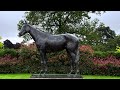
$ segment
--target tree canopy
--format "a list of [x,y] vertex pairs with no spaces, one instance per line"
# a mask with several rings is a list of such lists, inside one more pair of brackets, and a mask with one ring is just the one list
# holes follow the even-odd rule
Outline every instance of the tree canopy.
[[[115,49],[117,45],[120,45],[119,40],[120,36],[119,35],[117,36],[113,29],[112,31],[109,26],[105,26],[104,23],[100,22],[99,21],[98,19],[90,20],[90,13],[92,13],[96,14],[101,15],[102,12],[100,11],[27,11],[29,12],[25,12],[25,18],[27,22],[35,27],[36,29],[41,30],[54,34],[69,33],[78,35],[80,39],[80,43],[83,44],[88,44],[94,47],[94,49],[99,50],[111,50]],[[17,23],[19,32],[20,31],[23,24],[24,20],[20,20],[18,24]],[[29,41],[31,38],[29,34],[23,35],[24,41]]]
[[0,37],[0,41],[2,39],[1,35]]
[[[94,12],[96,11],[28,11],[30,12],[25,12],[25,18],[28,22],[29,24],[34,25],[34,27],[38,28],[36,29],[42,29],[40,30],[46,31],[53,34],[68,33],[76,33],[76,27],[82,23],[84,19],[90,19],[89,13],[92,13],[99,14],[100,16],[101,12],[99,11]],[[23,24],[23,21],[25,20],[20,20],[18,24],[18,30],[20,30]],[[27,41],[31,39],[29,35],[27,34],[24,36],[22,37]]]

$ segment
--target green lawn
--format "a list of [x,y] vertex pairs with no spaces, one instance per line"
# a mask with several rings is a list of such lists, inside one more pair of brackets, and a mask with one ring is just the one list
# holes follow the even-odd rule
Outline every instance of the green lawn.
[[31,75],[32,74],[0,74],[0,79],[29,79]]
[[93,75],[82,75],[84,79],[120,79],[120,76],[105,76]]
[[[0,74],[0,79],[29,79],[31,75],[32,74]],[[120,76],[104,76],[90,75],[82,75],[84,79],[120,79]]]

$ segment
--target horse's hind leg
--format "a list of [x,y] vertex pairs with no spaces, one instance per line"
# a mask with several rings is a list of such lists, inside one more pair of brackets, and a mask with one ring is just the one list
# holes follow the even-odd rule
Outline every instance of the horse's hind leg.
[[48,70],[48,68],[47,64],[48,60],[45,52],[44,59],[45,70],[44,74],[46,74]]
[[74,66],[75,62],[74,64],[75,58],[75,54],[69,50],[67,48],[66,52],[67,51],[70,61],[70,68],[71,66],[70,73],[68,74],[73,74],[74,72],[74,68],[75,64]]
[[75,64],[76,76],[79,72],[79,56],[80,58],[79,53],[79,49],[77,49],[76,52]]
[[74,76],[76,77],[76,75],[80,75],[80,78],[83,78],[80,74],[79,70],[80,66],[80,62],[79,64],[80,60],[79,61],[80,54],[79,53],[79,49],[76,50],[76,54],[75,65],[75,69],[76,71]]

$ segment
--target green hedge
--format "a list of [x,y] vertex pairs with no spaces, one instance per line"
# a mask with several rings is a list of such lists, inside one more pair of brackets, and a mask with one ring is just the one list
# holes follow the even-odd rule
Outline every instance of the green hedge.
[[14,57],[17,57],[18,53],[15,49],[0,49],[0,57],[2,57],[9,54],[10,55]]
[[[23,49],[18,50],[8,49],[0,50],[0,58],[5,57],[7,55],[11,55],[13,57],[10,62],[3,64],[0,63],[0,73],[39,73],[41,67],[40,66],[40,57],[38,52],[23,48]],[[104,58],[110,55],[113,55],[117,57],[118,59],[120,54],[113,52],[115,51],[106,52],[102,52],[98,51],[100,52],[94,52],[94,54],[93,56],[90,54],[86,52],[80,52],[80,72],[81,74],[94,75],[116,75],[114,76],[120,75],[120,67],[116,66],[112,64],[102,65],[104,66],[96,65],[92,62],[93,57]],[[60,73],[58,74],[69,73],[70,71],[70,65],[69,60],[66,56],[66,51],[60,51],[62,52],[47,54],[47,55],[50,61],[48,63],[48,73]],[[16,59],[15,61],[13,60]],[[16,58],[17,56],[17,60]],[[14,63],[15,62],[17,63]]]
[[97,57],[104,58],[111,55],[117,57],[115,58],[120,58],[120,52],[112,51],[108,51],[104,52],[100,51],[95,51],[93,55],[93,57]]
[[4,45],[1,41],[0,43],[0,49],[3,49],[4,47]]
[[[38,52],[32,51],[26,48],[23,48],[17,51],[13,49],[4,49],[0,50],[0,59],[5,58],[7,59],[8,58],[9,60],[8,55],[9,55],[13,57],[13,58],[10,58],[10,62],[3,61],[6,63],[4,64],[0,64],[0,73],[39,73],[41,67],[40,66],[40,57]],[[66,70],[68,66],[69,65],[65,63],[64,65],[64,60],[62,60],[57,57],[56,59],[58,59],[58,62],[57,60],[55,61],[53,60],[52,62],[48,62],[48,66],[49,70],[48,73],[67,73],[68,70]],[[52,53],[47,55],[49,59],[50,58],[53,57],[57,55],[58,56],[60,54],[64,54],[64,51],[63,51],[56,53]],[[12,60],[15,60],[13,59],[17,57],[17,60],[15,61],[14,62],[20,61],[17,63],[15,65]]]

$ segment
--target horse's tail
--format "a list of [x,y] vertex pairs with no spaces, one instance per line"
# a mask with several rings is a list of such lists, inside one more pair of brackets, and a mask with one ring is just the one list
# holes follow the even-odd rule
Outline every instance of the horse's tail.
[[79,62],[80,54],[79,47],[80,46],[78,46],[76,54],[76,62],[80,63]]

